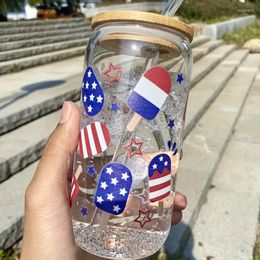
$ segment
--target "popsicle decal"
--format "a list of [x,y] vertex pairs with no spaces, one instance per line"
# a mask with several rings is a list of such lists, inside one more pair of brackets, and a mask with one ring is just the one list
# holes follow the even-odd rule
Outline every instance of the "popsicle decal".
[[129,194],[133,180],[131,172],[127,167],[122,164],[118,163],[108,163],[102,170],[100,176],[99,182],[98,182],[94,200],[97,207],[102,210],[108,213],[115,215],[119,215],[124,211]]
[[151,160],[151,161],[148,168],[149,174],[149,198],[151,202],[154,202],[159,201],[168,196],[170,192],[171,186],[171,161],[170,157],[166,154],[160,154],[156,156]]
[[158,67],[153,67],[146,71],[139,81],[135,87],[128,100],[128,105],[131,109],[142,117],[148,120],[154,119],[160,110],[167,97],[170,92],[171,88],[171,78],[168,72],[164,68]]
[[82,87],[82,99],[85,111],[89,116],[94,116],[98,114],[101,110],[104,104],[104,94],[102,89],[91,67],[87,67],[83,80]]
[[79,142],[79,149],[81,157],[85,159],[93,156],[100,153],[104,152],[108,147],[110,143],[110,134],[108,129],[104,123],[96,122],[94,122],[81,129],[80,133]]

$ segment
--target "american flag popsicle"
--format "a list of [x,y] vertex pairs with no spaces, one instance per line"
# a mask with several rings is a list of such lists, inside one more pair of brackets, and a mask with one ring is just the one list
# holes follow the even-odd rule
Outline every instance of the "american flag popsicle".
[[171,161],[170,157],[166,154],[159,154],[152,159],[149,165],[148,172],[149,170],[149,196],[150,202],[154,202],[162,200],[170,194],[171,186]]
[[[144,119],[150,120],[154,119],[160,110],[170,92],[171,88],[171,77],[169,73],[163,68],[159,67],[152,67],[145,72],[135,87],[128,100],[128,105],[136,114],[129,123],[127,127],[128,131],[132,132],[141,119],[141,117],[146,118]],[[136,118],[137,114],[139,116]]]
[[93,156],[100,153],[104,152],[108,147],[110,143],[110,134],[108,129],[104,123],[96,122],[94,122],[81,129],[80,133],[79,142],[79,149],[81,157],[85,159]]
[[[103,211],[99,223],[100,227],[102,230],[106,229],[111,213],[113,215],[120,215],[125,209],[127,201],[130,191],[132,184],[133,178],[130,170],[124,165],[119,163],[112,162],[105,165],[101,172],[100,178],[98,183],[95,195],[94,200],[96,206]],[[95,212],[92,222],[93,223],[96,214]]]

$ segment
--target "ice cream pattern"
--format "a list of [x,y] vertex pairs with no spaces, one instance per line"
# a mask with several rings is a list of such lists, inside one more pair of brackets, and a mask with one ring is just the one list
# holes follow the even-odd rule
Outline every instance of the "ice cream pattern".
[[96,115],[101,111],[104,104],[104,94],[102,89],[96,77],[92,68],[90,67],[89,66],[86,70],[83,80],[82,87],[82,100],[85,111],[89,116],[94,116]]
[[100,174],[100,178],[97,187],[94,200],[97,207],[102,210],[110,214],[117,215],[121,214],[124,211],[129,194],[132,184],[133,178],[130,170],[123,164],[117,163],[112,162],[107,164],[102,170]]
[[104,123],[96,122],[94,122],[81,129],[80,133],[79,142],[79,149],[81,157],[85,159],[93,156],[100,153],[104,152],[108,147],[110,143],[110,135],[109,131],[107,127]]
[[154,202],[159,201],[168,196],[170,192],[171,188],[171,161],[170,157],[166,154],[159,154],[152,159],[149,165],[148,172],[149,170],[149,198],[151,202]]
[[170,75],[164,68],[158,67],[152,67],[145,72],[135,87],[128,100],[128,105],[131,109],[142,117],[148,120],[154,119],[160,110],[170,92],[171,88],[171,79]]

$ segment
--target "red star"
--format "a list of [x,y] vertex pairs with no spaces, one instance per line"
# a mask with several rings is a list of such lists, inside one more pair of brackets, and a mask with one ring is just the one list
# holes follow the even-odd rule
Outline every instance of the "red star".
[[143,228],[145,224],[151,221],[152,220],[150,216],[151,210],[146,211],[148,212],[144,212],[141,210],[139,210],[139,215],[134,221],[134,222],[138,222],[140,224],[141,228]]
[[104,75],[108,77],[109,85],[111,85],[113,81],[119,81],[121,79],[122,71],[122,67],[120,66],[117,67],[115,66],[111,63],[109,65],[108,71],[107,69],[104,73]]
[[138,142],[133,138],[132,137],[130,143],[125,146],[125,147],[127,150],[130,158],[131,158],[135,155],[142,155],[142,153],[141,148],[144,142]]

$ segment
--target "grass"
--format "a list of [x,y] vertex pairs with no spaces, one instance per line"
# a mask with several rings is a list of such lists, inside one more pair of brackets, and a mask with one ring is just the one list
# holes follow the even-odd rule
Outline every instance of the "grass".
[[260,260],[260,215],[259,213],[258,224],[258,230],[256,240],[255,246],[253,254],[253,259],[256,260]]
[[251,39],[256,38],[260,39],[260,19],[258,19],[255,23],[240,29],[234,32],[225,34],[223,37],[224,41],[227,43],[234,43],[238,45],[239,46],[243,46],[243,44],[247,41]]

